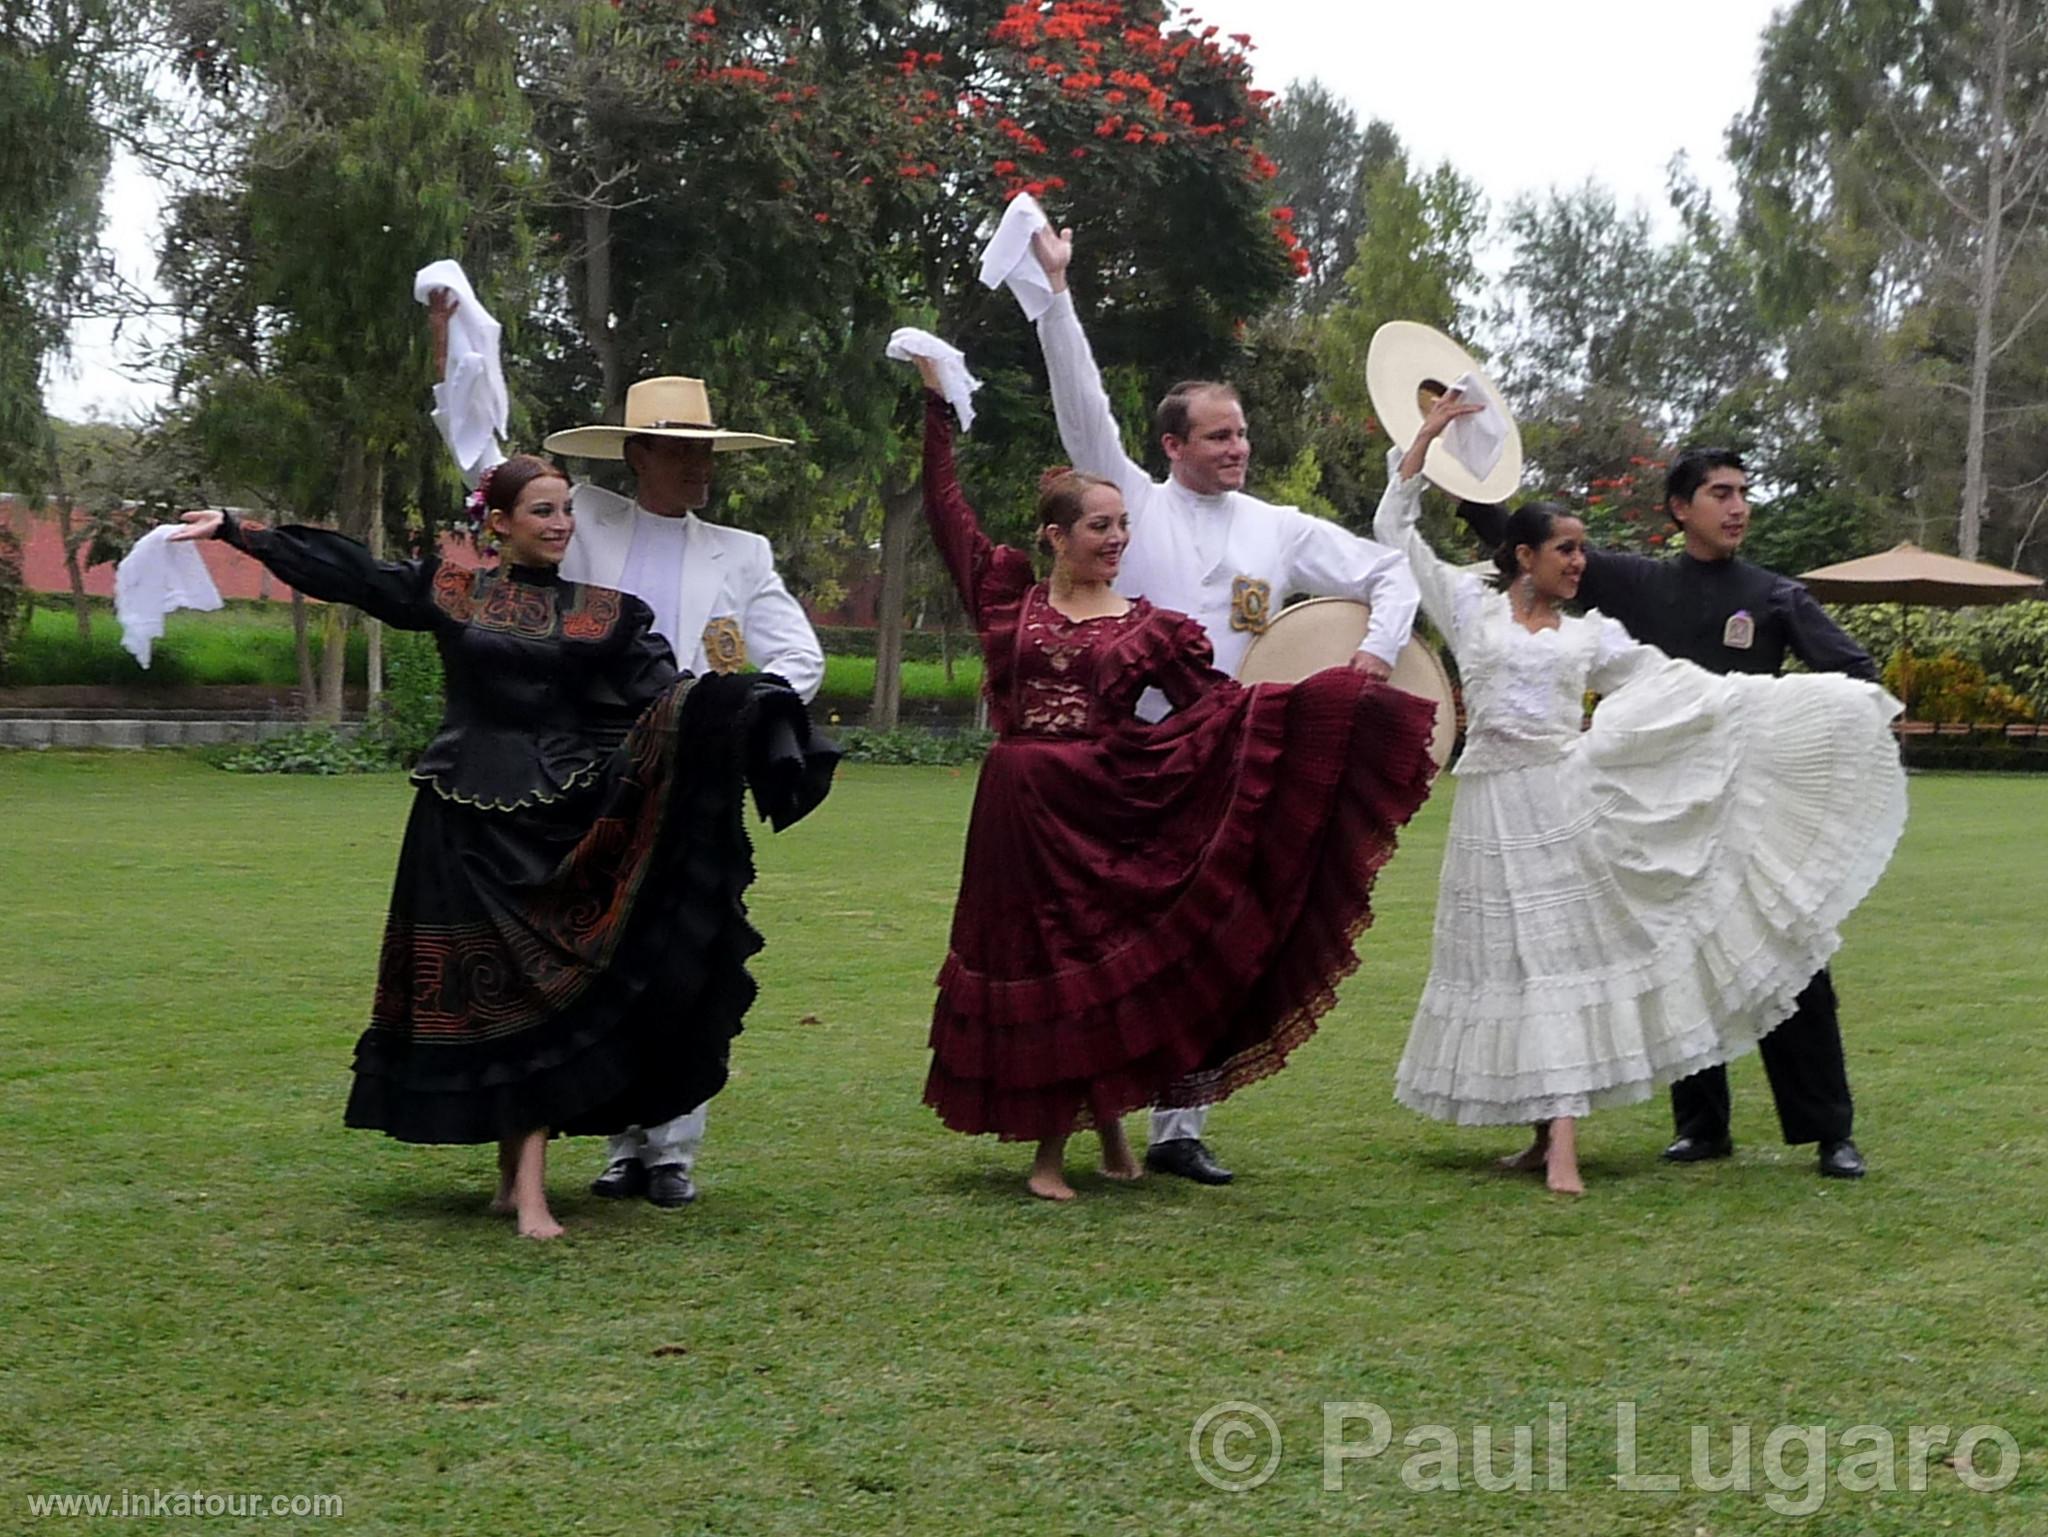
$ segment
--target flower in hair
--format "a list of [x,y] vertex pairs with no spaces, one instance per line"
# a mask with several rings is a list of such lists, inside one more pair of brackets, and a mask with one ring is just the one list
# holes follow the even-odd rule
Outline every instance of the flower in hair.
[[488,492],[497,468],[493,466],[483,472],[476,486],[464,500],[464,513],[473,540],[480,539],[484,530],[488,508]]

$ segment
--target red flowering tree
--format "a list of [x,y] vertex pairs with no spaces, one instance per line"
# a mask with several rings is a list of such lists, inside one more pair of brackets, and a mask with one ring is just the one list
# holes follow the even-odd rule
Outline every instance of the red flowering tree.
[[1027,190],[1082,231],[1077,273],[1101,356],[1119,363],[1118,392],[1133,413],[1171,378],[1230,369],[1244,319],[1265,309],[1306,265],[1288,221],[1268,209],[1272,165],[1256,143],[1267,94],[1252,87],[1249,44],[1150,5],[1088,0],[1024,4],[749,0],[701,5],[625,0],[559,12],[531,72],[562,209],[558,232],[569,303],[583,336],[554,360],[592,359],[607,398],[639,374],[676,370],[709,377],[723,414],[800,438],[801,470],[763,458],[733,467],[746,518],[774,532],[804,579],[803,559],[873,538],[878,505],[884,579],[877,716],[895,716],[895,640],[917,507],[911,375],[880,356],[889,328],[924,323],[964,345],[985,381],[975,489],[992,516],[1023,508],[1037,468],[1057,454],[1034,339],[1008,295],[980,288],[974,265],[1005,199]]

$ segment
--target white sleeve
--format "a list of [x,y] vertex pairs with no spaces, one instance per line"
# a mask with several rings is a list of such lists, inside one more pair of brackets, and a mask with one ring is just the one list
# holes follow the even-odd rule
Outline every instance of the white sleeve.
[[1077,470],[1104,477],[1117,485],[1132,512],[1154,484],[1144,468],[1129,457],[1069,291],[1060,291],[1036,324],[1046,362],[1058,429],[1065,450]]
[[741,621],[747,657],[758,670],[781,675],[807,704],[815,697],[824,679],[824,658],[820,642],[800,603],[791,595],[774,567],[772,547],[762,539]]
[[1595,612],[1587,616],[1600,625],[1599,639],[1588,678],[1588,687],[1603,695],[1613,693],[1631,680],[1668,664],[1685,666],[1657,648],[1638,641],[1617,621]]
[[1394,547],[1405,556],[1411,583],[1418,591],[1422,609],[1453,646],[1478,608],[1486,590],[1480,578],[1452,566],[1437,556],[1418,532],[1423,479],[1420,475],[1404,479],[1398,474],[1398,450],[1390,451],[1388,484],[1375,514],[1374,531],[1380,544]]
[[1410,637],[1420,597],[1408,559],[1399,547],[1361,537],[1325,519],[1289,509],[1296,521],[1290,556],[1291,588],[1315,596],[1349,597],[1366,602],[1371,610],[1368,632],[1359,649],[1391,666]]

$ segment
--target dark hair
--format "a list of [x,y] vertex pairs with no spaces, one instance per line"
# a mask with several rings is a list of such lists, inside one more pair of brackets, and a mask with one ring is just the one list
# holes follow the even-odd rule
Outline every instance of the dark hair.
[[1728,449],[1712,447],[1690,447],[1682,450],[1669,467],[1664,485],[1664,509],[1668,515],[1673,500],[1689,503],[1713,471],[1721,469],[1747,470],[1738,453]]
[[1191,428],[1191,403],[1194,397],[1210,393],[1218,393],[1241,405],[1241,398],[1234,386],[1224,382],[1192,379],[1176,383],[1159,402],[1154,415],[1154,439],[1170,436],[1185,440],[1189,437]]
[[1523,545],[1539,550],[1554,536],[1555,526],[1559,518],[1577,518],[1577,514],[1564,504],[1554,501],[1540,500],[1524,504],[1509,515],[1500,545],[1493,555],[1496,571],[1494,582],[1497,590],[1505,590],[1520,573],[1516,553]]
[[[1083,513],[1083,501],[1087,491],[1099,487],[1115,488],[1114,482],[1106,478],[1078,471],[1066,466],[1058,466],[1047,470],[1040,480],[1037,507],[1037,525],[1042,529],[1049,525],[1068,532]],[[1038,548],[1047,555],[1055,553],[1050,539],[1041,533]]]
[[479,487],[485,511],[511,511],[527,486],[538,479],[555,478],[568,483],[570,479],[563,470],[545,458],[530,454],[515,454],[489,470]]

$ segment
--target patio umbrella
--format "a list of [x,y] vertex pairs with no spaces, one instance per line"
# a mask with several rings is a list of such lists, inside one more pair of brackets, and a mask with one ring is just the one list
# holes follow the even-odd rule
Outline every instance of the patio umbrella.
[[1923,550],[1910,542],[1902,542],[1889,551],[1804,572],[1799,578],[1816,598],[1841,603],[1900,603],[1900,650],[1905,650],[1906,607],[1913,604],[1950,608],[1992,605],[2041,595],[2042,580],[1999,567]]
[[1799,578],[1818,599],[1845,603],[1892,602],[1954,608],[1995,604],[2042,594],[2042,580],[1995,566],[1923,550],[1910,542],[1902,542],[1889,551],[1808,571]]

